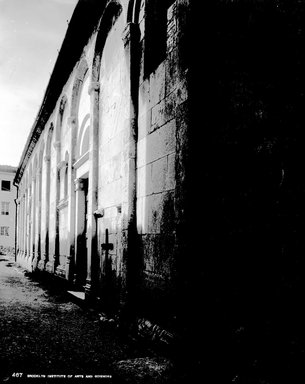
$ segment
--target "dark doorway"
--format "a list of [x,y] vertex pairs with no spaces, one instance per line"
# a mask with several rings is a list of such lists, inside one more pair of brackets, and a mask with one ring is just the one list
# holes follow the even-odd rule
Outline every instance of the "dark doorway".
[[83,229],[79,235],[77,240],[78,246],[77,244],[78,251],[77,249],[76,266],[76,276],[75,281],[76,285],[82,288],[86,285],[87,269],[87,260],[88,238],[87,230],[88,226],[87,224],[88,220],[88,178],[82,180],[82,188],[81,192],[82,196],[81,198],[83,206],[83,209],[81,210],[79,220],[82,221],[82,227]]

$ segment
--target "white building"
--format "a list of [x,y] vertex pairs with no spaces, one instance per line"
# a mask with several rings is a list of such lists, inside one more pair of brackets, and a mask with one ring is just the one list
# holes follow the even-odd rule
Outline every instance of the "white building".
[[15,214],[16,210],[15,208],[16,188],[13,184],[13,181],[16,173],[16,169],[17,168],[5,165],[0,165],[0,210],[1,208],[0,217],[0,248],[11,251],[13,251],[15,246]]

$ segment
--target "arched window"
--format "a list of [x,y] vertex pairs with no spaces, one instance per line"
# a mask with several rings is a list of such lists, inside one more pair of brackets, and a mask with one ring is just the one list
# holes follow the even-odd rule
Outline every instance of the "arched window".
[[67,151],[65,154],[65,160],[60,163],[60,167],[59,171],[60,177],[60,200],[66,199],[68,195],[68,169],[69,155]]
[[[79,131],[79,127],[85,115],[90,112],[90,97],[88,93],[89,78],[88,65],[86,57],[82,57],[80,61],[77,69],[77,73],[75,78],[72,91],[71,106],[70,116],[74,121],[72,134],[73,142],[77,144],[72,147],[72,151],[70,155],[73,163],[79,158],[78,141]],[[86,84],[87,78],[88,80],[88,84]]]
[[64,198],[66,198],[68,194],[68,167],[67,164],[65,168],[64,179]]
[[[56,125],[56,135],[55,133],[56,142],[60,143],[62,142],[66,132],[67,126],[66,122],[68,114],[67,99],[68,98],[64,95],[61,99],[59,107],[58,115]],[[61,146],[60,149],[59,151],[61,151]]]
[[78,137],[77,152],[76,150],[77,156],[78,158],[83,156],[85,153],[89,151],[89,132],[90,116],[88,113],[84,118],[81,124]]
[[66,111],[67,100],[65,96],[64,96],[61,101],[60,105],[59,114],[59,123],[62,128],[63,121],[64,119],[64,115]]
[[81,142],[80,151],[80,156],[84,155],[85,153],[89,151],[89,127],[88,125],[85,129]]

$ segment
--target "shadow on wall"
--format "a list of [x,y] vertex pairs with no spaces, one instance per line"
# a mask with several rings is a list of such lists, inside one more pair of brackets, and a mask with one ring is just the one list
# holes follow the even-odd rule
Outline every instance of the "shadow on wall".
[[[101,237],[103,243],[99,245],[100,249],[99,282],[100,296],[102,300],[103,309],[112,314],[126,310],[130,312],[127,316],[148,318],[159,323],[168,325],[174,316],[176,302],[173,300],[175,295],[174,282],[175,267],[174,263],[175,239],[173,228],[174,222],[174,204],[172,194],[167,194],[162,200],[162,207],[156,207],[155,214],[161,215],[159,209],[162,208],[162,215],[158,218],[161,231],[159,233],[143,234],[138,233],[140,227],[136,228],[131,226],[124,231],[119,228],[109,231],[109,238],[107,239],[107,229]],[[121,219],[126,223],[126,215]]]
[[[304,4],[299,3],[292,8],[283,2],[236,2],[216,1],[214,13],[209,13],[213,42],[206,47],[208,81],[201,80],[202,66],[194,64],[192,116],[192,159],[193,179],[190,183],[192,200],[187,208],[201,220],[186,230],[192,263],[186,263],[185,273],[191,283],[181,295],[190,340],[202,350],[202,362],[210,362],[212,367],[230,381],[238,383],[263,382],[299,382],[298,375],[304,379],[303,364],[305,337],[301,307],[305,285],[304,231],[305,227],[304,182],[303,175],[304,154],[302,136],[304,121],[303,109],[305,84],[304,77]],[[208,100],[203,103],[204,95]]]

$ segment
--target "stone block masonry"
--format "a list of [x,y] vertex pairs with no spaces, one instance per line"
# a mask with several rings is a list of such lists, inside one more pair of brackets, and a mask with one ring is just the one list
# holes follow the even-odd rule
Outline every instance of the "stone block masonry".
[[[180,175],[177,171],[177,161],[183,169],[179,152],[183,134],[187,135],[186,120],[180,112],[181,106],[188,101],[188,84],[186,78],[186,68],[182,68],[176,58],[179,54],[179,38],[182,14],[178,12],[180,1],[159,2],[139,0],[128,0],[104,2],[80,0],[77,5],[39,113],[25,147],[15,180],[20,198],[20,205],[17,211],[17,259],[20,264],[31,270],[45,271],[67,280],[85,293],[86,300],[97,300],[111,311],[124,312],[124,307],[136,302],[138,294],[148,305],[157,287],[161,287],[165,298],[168,291],[172,292],[175,276],[175,253],[180,244],[175,244],[175,227],[179,213],[175,207]],[[162,20],[156,46],[155,25]],[[132,311],[140,313],[144,307],[140,305]],[[159,42],[162,49],[155,50]]]

